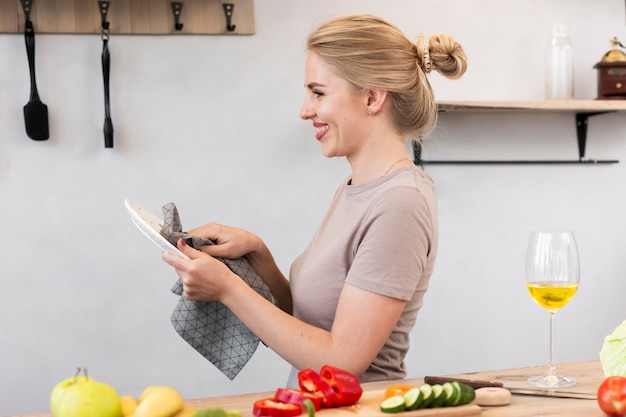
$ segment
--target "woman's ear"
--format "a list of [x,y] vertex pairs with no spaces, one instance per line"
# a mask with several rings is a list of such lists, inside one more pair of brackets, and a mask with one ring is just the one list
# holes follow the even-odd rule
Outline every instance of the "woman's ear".
[[367,114],[371,115],[375,114],[382,110],[382,109],[387,97],[387,90],[381,89],[369,89],[367,97]]

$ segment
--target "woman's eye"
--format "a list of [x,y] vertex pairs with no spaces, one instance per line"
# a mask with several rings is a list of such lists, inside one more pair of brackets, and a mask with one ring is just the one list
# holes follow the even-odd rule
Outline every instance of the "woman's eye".
[[319,91],[315,90],[312,90],[312,93],[317,97],[323,96],[323,93]]

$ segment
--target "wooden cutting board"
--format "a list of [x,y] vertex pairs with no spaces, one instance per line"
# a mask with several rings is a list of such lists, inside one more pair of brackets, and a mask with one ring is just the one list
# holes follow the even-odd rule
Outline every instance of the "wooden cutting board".
[[[444,407],[403,412],[394,414],[380,412],[380,404],[384,398],[385,389],[374,389],[365,391],[357,404],[347,407],[321,409],[316,413],[316,417],[458,417],[466,417],[481,416],[482,412],[481,408],[474,404],[452,407]],[[237,410],[245,417],[254,417],[252,413],[254,402],[263,398],[271,398],[275,392],[267,392],[263,393],[243,394],[238,396],[206,398],[185,401],[197,409],[203,408],[220,407],[228,410],[232,409]],[[306,417],[305,412],[299,417]]]
[[452,407],[445,407],[421,409],[393,414],[380,412],[380,404],[384,398],[384,390],[378,390],[376,391],[366,391],[356,405],[349,407],[323,409],[318,412],[319,417],[345,417],[349,416],[356,417],[432,417],[481,416],[482,412],[481,408],[474,404]]

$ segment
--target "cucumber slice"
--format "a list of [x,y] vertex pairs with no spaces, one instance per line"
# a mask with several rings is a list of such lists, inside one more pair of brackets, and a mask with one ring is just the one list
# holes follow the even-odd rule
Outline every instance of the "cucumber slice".
[[446,395],[446,399],[443,406],[453,406],[457,405],[460,398],[460,391],[457,385],[456,388],[452,382],[445,382],[442,386],[444,391]]
[[404,395],[405,407],[407,411],[415,410],[421,407],[423,401],[423,395],[421,390],[417,387],[408,390]]
[[406,409],[405,400],[404,396],[399,395],[395,395],[384,400],[380,403],[380,411],[387,413],[398,413],[403,411]]
[[434,396],[435,396],[434,400],[431,402],[430,407],[433,408],[439,407],[443,406],[447,397],[442,385],[438,384],[433,384],[432,387]]
[[423,397],[421,407],[429,407],[430,405],[433,401],[435,397],[431,385],[426,383],[421,385],[420,386],[419,388],[423,395]]
[[471,403],[475,398],[475,392],[474,388],[466,384],[457,381],[452,382],[453,386],[457,387],[460,393],[459,400],[457,405],[462,405]]

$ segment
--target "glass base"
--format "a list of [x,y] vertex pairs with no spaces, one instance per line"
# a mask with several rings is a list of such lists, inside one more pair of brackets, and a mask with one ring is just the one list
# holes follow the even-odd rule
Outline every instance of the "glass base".
[[528,378],[528,383],[539,387],[546,388],[555,388],[568,387],[572,386],[576,384],[576,379],[569,377],[559,375],[549,374],[543,374],[545,375]]

